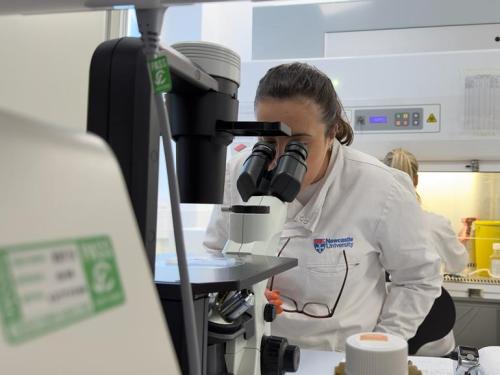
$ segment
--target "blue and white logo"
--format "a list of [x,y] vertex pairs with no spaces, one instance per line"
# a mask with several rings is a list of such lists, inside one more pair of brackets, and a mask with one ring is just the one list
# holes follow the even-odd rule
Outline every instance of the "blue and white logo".
[[318,253],[322,253],[325,250],[326,246],[326,239],[315,239],[313,240],[314,248]]
[[355,240],[351,237],[344,237],[342,238],[321,238],[313,239],[313,244],[314,248],[318,253],[322,253],[325,249],[336,248],[341,248],[343,249],[348,248],[352,248]]

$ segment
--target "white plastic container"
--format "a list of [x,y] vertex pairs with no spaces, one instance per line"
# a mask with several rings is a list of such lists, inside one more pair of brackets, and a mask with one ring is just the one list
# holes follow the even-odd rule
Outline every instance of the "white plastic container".
[[397,336],[385,333],[371,332],[354,334],[346,339],[346,364],[345,375],[408,375],[408,354],[407,342],[403,339]]
[[500,277],[500,243],[493,243],[492,247],[493,251],[490,257],[490,270],[493,275],[496,276]]

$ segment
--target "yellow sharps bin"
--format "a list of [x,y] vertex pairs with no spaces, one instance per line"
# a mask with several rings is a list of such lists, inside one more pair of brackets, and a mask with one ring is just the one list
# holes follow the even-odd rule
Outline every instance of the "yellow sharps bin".
[[[474,222],[475,228],[474,242],[475,256],[475,260],[477,269],[490,268],[490,257],[492,253],[492,247],[493,243],[500,243],[500,221],[494,221],[478,220]],[[480,274],[486,276],[485,272]]]

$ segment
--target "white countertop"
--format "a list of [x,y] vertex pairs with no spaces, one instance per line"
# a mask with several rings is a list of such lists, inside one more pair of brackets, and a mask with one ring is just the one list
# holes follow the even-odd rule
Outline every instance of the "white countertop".
[[[301,349],[301,355],[299,371],[294,374],[301,375],[333,375],[335,366],[345,359],[345,353],[337,352],[306,350]],[[429,357],[409,357],[410,360],[422,371],[424,375],[454,375],[454,365],[452,360],[448,359]]]

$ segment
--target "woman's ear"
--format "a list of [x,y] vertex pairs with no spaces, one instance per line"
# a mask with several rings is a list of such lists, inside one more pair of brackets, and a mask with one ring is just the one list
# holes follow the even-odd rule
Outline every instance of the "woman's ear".
[[417,187],[418,183],[418,174],[415,174],[413,178],[413,183],[415,188]]

